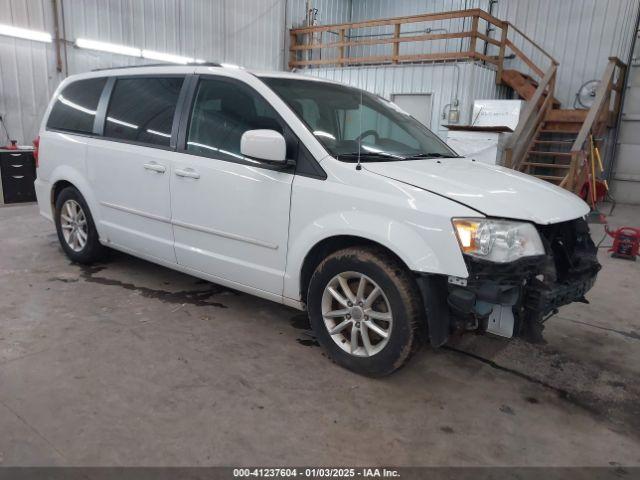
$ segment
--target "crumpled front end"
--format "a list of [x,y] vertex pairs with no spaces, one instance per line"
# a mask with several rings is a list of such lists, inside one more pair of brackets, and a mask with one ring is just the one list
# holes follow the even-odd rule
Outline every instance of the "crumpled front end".
[[505,337],[519,336],[534,342],[542,342],[542,332],[545,320],[562,306],[574,302],[587,302],[584,296],[594,285],[597,274],[601,267],[597,259],[597,248],[590,237],[587,223],[582,218],[545,226],[536,225],[545,248],[545,255],[525,258],[509,263],[493,263],[465,255],[469,276],[465,279],[454,277],[432,276],[420,276],[418,280],[425,304],[430,341],[435,347],[444,344],[453,331],[472,331],[487,332]]

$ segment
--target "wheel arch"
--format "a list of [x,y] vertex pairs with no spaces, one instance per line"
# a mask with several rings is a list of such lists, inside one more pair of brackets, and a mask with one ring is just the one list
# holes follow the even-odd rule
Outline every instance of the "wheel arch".
[[64,188],[72,187],[79,191],[88,206],[96,228],[101,237],[101,226],[99,216],[99,211],[98,204],[92,192],[92,189],[87,180],[81,173],[74,168],[66,165],[61,165],[52,172],[50,183],[51,187],[50,194],[51,211],[55,214],[55,201]]
[[410,271],[409,266],[398,254],[388,247],[376,241],[361,236],[344,234],[327,237],[317,242],[308,252],[303,261],[300,271],[299,284],[301,302],[307,303],[307,291],[313,273],[322,260],[333,253],[342,249],[357,246],[368,246],[378,248],[396,259]]
[[51,188],[50,197],[50,202],[52,207],[52,211],[54,210],[57,199],[60,194],[65,188],[69,187],[78,188],[74,184],[66,180],[61,179],[54,183]]

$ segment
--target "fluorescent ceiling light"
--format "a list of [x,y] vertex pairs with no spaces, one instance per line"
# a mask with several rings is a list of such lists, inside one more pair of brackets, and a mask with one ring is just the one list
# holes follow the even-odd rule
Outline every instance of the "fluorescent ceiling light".
[[168,138],[171,138],[171,134],[169,134],[165,133],[150,129],[147,129],[146,132],[156,135],[161,136]]
[[36,41],[49,43],[52,42],[52,36],[47,32],[26,29],[15,27],[8,25],[0,25],[0,35],[3,35],[31,40]]
[[95,110],[91,110],[69,100],[62,95],[58,95],[58,100],[65,105],[87,114],[93,115],[97,114]]
[[136,129],[140,128],[137,125],[126,122],[115,118],[110,116],[108,116],[106,121],[111,122],[120,125],[128,127],[129,128]]
[[[78,38],[75,43],[77,47],[82,48],[118,54],[173,63],[183,64],[194,63],[204,64],[207,60],[199,59],[149,50],[132,47],[82,38]],[[3,32],[0,29],[0,34]]]
[[315,136],[319,136],[329,138],[333,140],[336,140],[335,136],[329,133],[324,131],[316,130],[317,131],[313,131],[313,133]]
[[142,53],[140,49],[132,47],[110,43],[91,40],[82,38],[78,38],[75,43],[77,47],[113,53],[130,56],[140,57]]
[[148,50],[142,50],[142,57],[148,59],[163,61],[173,63],[185,64],[194,62],[193,58],[176,55],[159,52]]

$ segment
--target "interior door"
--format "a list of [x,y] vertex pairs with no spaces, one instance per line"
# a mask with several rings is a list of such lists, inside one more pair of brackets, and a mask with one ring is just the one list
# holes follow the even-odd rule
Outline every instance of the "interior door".
[[432,103],[430,94],[394,94],[392,97],[392,101],[428,128],[431,126],[431,107]]
[[100,206],[99,220],[104,234],[111,244],[167,262],[176,262],[173,244],[173,231],[171,226],[170,177],[170,165],[173,152],[170,144],[175,111],[184,77],[129,77],[116,80],[110,99],[104,127],[104,139],[90,139],[87,152],[87,161],[89,178]]
[[170,177],[173,227],[177,260],[179,264],[236,284],[247,286],[265,293],[281,295],[285,268],[288,233],[290,198],[293,172],[269,169],[259,162],[242,156],[240,152],[240,138],[245,131],[253,129],[276,129],[282,132],[284,126],[272,107],[251,87],[239,81],[220,77],[203,77],[198,82],[183,145],[174,160]]

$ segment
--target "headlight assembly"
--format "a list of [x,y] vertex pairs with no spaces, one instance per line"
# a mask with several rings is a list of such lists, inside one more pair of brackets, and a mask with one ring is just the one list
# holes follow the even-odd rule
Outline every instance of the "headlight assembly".
[[489,261],[500,263],[510,262],[520,258],[545,254],[544,246],[534,225],[530,223],[490,219],[458,218],[452,220],[461,249],[466,254]]

